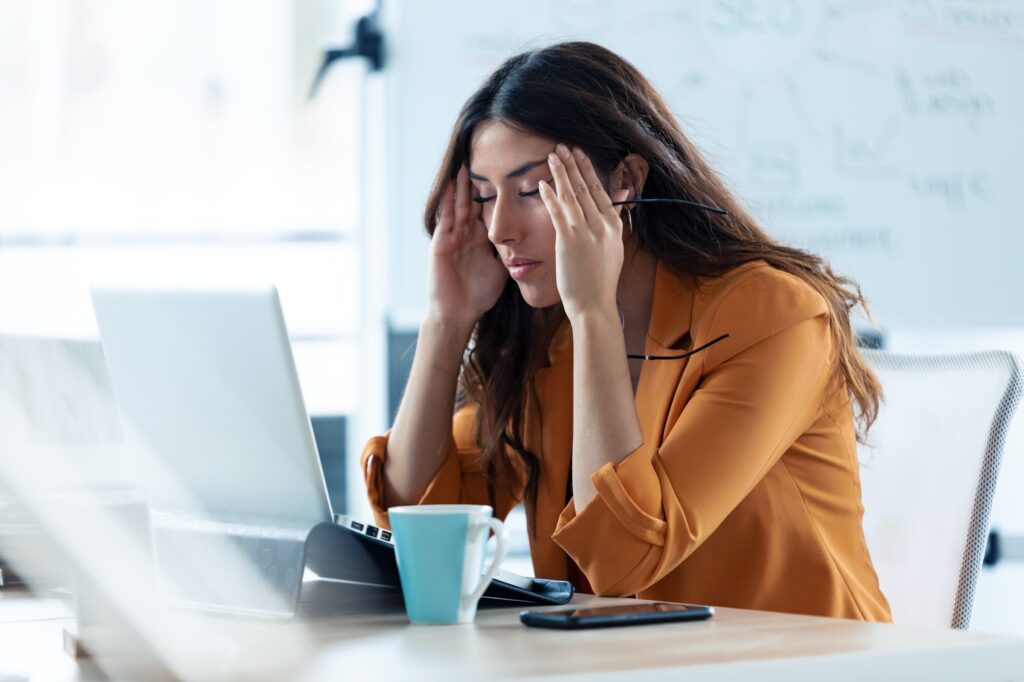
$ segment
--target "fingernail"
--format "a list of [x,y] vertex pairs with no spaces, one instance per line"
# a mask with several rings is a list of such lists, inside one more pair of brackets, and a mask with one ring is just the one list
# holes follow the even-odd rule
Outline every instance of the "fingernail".
[[574,154],[577,159],[582,160],[586,157],[582,149],[578,147],[574,147],[573,152]]
[[548,157],[550,165],[556,166],[562,163],[557,154],[551,152]]
[[555,146],[558,153],[562,158],[568,159],[570,154],[568,147],[561,143]]

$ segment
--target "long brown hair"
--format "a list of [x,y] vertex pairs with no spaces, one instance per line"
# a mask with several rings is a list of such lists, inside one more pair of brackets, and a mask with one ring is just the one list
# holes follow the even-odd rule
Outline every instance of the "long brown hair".
[[[834,273],[825,258],[778,243],[757,225],[684,133],[664,100],[634,66],[604,47],[588,42],[568,42],[518,54],[505,61],[466,102],[458,117],[426,207],[424,221],[432,236],[444,187],[464,163],[469,164],[472,137],[477,124],[496,119],[521,131],[583,148],[604,180],[627,154],[636,153],[650,164],[643,194],[661,198],[679,198],[727,209],[725,216],[678,204],[639,204],[635,210],[632,229],[638,248],[651,252],[678,275],[691,278],[718,275],[747,262],[759,260],[802,279],[822,295],[829,305],[832,335],[838,358],[834,380],[844,380],[857,410],[858,438],[862,440],[876,417],[881,396],[880,384],[859,354],[850,321],[851,310],[859,305],[871,319],[857,282]],[[478,441],[490,479],[493,504],[495,480],[505,480],[511,493],[525,483],[525,500],[531,511],[535,505],[540,467],[538,457],[523,443],[523,431],[535,370],[543,363],[552,334],[565,317],[560,305],[545,310],[533,309],[523,299],[516,284],[509,279],[496,305],[480,318],[462,366],[460,393],[478,404]]]

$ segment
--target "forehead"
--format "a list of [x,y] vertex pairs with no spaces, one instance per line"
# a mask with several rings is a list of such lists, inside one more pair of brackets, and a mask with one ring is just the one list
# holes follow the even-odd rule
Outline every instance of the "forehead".
[[555,141],[515,129],[500,121],[491,120],[477,126],[472,136],[470,148],[470,163],[472,171],[493,180],[504,178],[507,173],[528,162],[546,159],[547,154],[554,149]]

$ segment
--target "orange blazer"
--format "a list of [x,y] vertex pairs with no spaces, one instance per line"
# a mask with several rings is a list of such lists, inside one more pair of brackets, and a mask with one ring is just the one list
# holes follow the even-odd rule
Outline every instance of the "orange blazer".
[[[644,443],[617,463],[608,463],[590,476],[598,493],[581,511],[566,497],[572,442],[572,343],[568,320],[556,334],[549,349],[550,366],[539,370],[535,378],[539,404],[525,419],[525,442],[540,459],[541,469],[531,551],[536,576],[571,580],[578,566],[597,594],[884,621],[892,619],[865,542],[853,412],[845,381],[830,381],[836,359],[826,301],[801,279],[755,261],[713,278],[682,279],[659,263],[645,354],[664,355],[692,348],[727,333],[730,337],[686,359],[645,362],[635,397]],[[491,503],[475,436],[475,409],[469,405],[453,415],[453,446],[419,503]],[[387,434],[369,440],[361,457],[369,498],[378,523],[389,528],[383,493],[383,462],[387,455]],[[502,519],[521,499],[503,493],[499,481],[495,515]]]

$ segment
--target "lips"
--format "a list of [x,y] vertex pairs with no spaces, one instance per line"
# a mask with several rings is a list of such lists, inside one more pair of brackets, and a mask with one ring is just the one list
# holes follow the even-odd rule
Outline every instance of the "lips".
[[522,279],[542,264],[542,262],[521,258],[514,258],[503,261],[509,271],[511,277],[516,280]]

